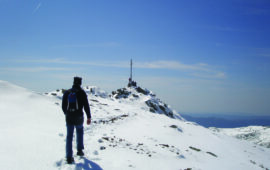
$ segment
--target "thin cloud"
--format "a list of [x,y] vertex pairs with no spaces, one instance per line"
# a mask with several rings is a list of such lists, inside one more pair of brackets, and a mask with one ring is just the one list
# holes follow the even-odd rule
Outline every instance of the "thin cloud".
[[0,71],[3,72],[39,72],[54,71],[63,71],[68,70],[67,68],[57,67],[8,67],[4,68],[1,68]]
[[254,7],[250,8],[246,8],[245,12],[242,14],[247,15],[266,15],[270,14],[269,10],[264,8],[259,8]]
[[238,32],[242,30],[236,29],[230,26],[226,26],[212,25],[201,25],[198,27],[205,29],[217,31],[230,32]]
[[[159,69],[174,70],[187,72],[188,74],[196,77],[205,78],[215,78],[217,79],[226,78],[226,73],[221,71],[216,70],[213,66],[208,65],[207,63],[185,64],[177,61],[161,60],[162,61],[144,62],[134,62],[133,68],[144,69]],[[78,65],[85,66],[104,67],[127,68],[129,68],[129,63],[128,61],[108,62],[104,62],[100,61],[92,62],[76,61],[66,60],[62,58],[57,58],[53,59],[44,59],[22,60],[15,60],[16,62],[25,63],[36,63],[45,64],[43,63],[51,64]],[[41,69],[42,71],[42,68],[38,68]]]
[[35,13],[39,10],[42,4],[40,3],[42,2],[40,2],[33,11],[32,13],[34,14]]
[[255,49],[257,52],[256,56],[263,57],[270,57],[270,48],[255,48]]
[[208,66],[208,65],[204,63],[192,64],[184,64],[180,62],[176,61],[168,61],[162,60],[164,61],[145,62],[139,63],[135,63],[134,67],[140,68],[157,69],[168,69],[181,70],[185,70],[187,71],[192,70],[209,71]]
[[78,65],[97,66],[102,67],[112,67],[125,68],[129,67],[129,63],[127,62],[104,62],[100,61],[94,62],[76,61],[66,60],[62,58],[57,58],[53,59],[35,59],[25,60],[23,59],[13,60],[13,62],[26,63],[38,63],[43,64],[41,63],[54,64],[61,64]]
[[138,68],[158,69],[169,69],[178,70],[182,71],[189,72],[189,76],[190,75],[201,78],[214,79],[222,79],[226,78],[226,73],[221,71],[218,71],[214,69],[211,68],[213,67],[205,63],[191,64],[184,64],[177,61],[154,61],[156,62],[142,63],[138,63],[134,66]]
[[226,73],[224,72],[212,71],[212,72],[196,73],[191,74],[196,77],[202,78],[213,79],[222,79],[226,78]]
[[223,25],[202,25],[198,26],[199,28],[204,29],[205,29],[213,31],[226,32],[245,32],[243,33],[252,32],[257,32],[255,31],[247,28],[243,29],[236,28],[233,26],[225,25],[221,26]]
[[270,54],[259,54],[258,56],[270,58]]
[[[134,68],[156,69],[160,69],[179,70],[187,70],[210,71],[209,69],[209,65],[205,63],[191,64],[184,64],[180,62],[176,61],[172,61],[160,60],[162,61],[144,62],[134,62]],[[15,60],[13,61],[24,63],[47,63],[62,64],[81,65],[101,66],[106,67],[114,67],[125,68],[129,67],[129,62],[122,61],[114,62],[104,62],[100,61],[96,62],[74,61],[72,61],[59,58],[58,58],[54,59],[43,59],[23,60],[24,59]]]
[[93,43],[77,44],[72,44],[60,45],[52,47],[54,48],[84,48],[99,47],[103,48],[106,47],[120,47],[121,45],[120,43],[114,42],[102,42],[100,43]]

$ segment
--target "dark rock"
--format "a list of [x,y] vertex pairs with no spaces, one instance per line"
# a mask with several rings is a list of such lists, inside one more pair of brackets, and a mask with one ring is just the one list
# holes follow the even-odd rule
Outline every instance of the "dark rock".
[[256,164],[256,162],[252,160],[249,161],[253,164]]
[[114,97],[114,94],[116,99],[124,98],[128,98],[128,96],[132,93],[126,90],[128,89],[124,88],[121,88],[123,89],[118,89],[117,91],[113,91],[112,94]]
[[159,104],[159,108],[164,112],[166,112],[166,110],[164,106],[160,105]]
[[169,127],[174,128],[179,128],[175,125],[172,125]]
[[138,98],[139,96],[135,94],[133,94],[133,97]]
[[217,157],[217,155],[211,152],[206,152],[206,153],[211,155],[215,157]]
[[197,148],[190,146],[189,148],[198,152],[202,151],[201,150]]
[[169,145],[167,144],[158,144],[164,147],[169,147]]
[[100,149],[101,150],[105,150],[107,148],[105,146],[101,146]]
[[145,102],[148,107],[149,107],[149,111],[155,113],[165,114],[165,115],[169,117],[174,118],[173,113],[170,109],[160,104],[157,104],[158,101],[152,100],[148,100]]
[[109,141],[109,137],[102,137],[102,139]]
[[140,87],[137,87],[136,90],[138,93],[143,93],[141,94],[148,95],[150,92],[147,90],[145,90]]
[[153,113],[157,112],[152,108],[150,108],[149,111]]
[[90,99],[90,101],[96,102],[100,102],[99,101],[94,99]]
[[152,111],[157,111],[156,104],[151,101],[152,100],[148,100],[144,103],[146,103],[146,105],[150,107],[151,110],[152,108]]
[[172,112],[168,112],[166,115],[172,118],[174,118],[174,117]]

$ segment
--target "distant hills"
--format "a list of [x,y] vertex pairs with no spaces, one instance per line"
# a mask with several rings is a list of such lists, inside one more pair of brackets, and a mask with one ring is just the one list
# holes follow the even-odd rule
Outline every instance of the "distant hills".
[[198,123],[198,124],[208,128],[208,127],[227,128],[245,127],[248,126],[270,126],[270,116],[264,116],[258,115],[260,116],[251,115],[253,116],[247,115],[248,116],[240,115],[224,115],[226,114],[218,115],[202,115],[196,114],[198,115],[193,114],[189,115],[190,114],[182,114],[180,115],[186,119],[186,120]]

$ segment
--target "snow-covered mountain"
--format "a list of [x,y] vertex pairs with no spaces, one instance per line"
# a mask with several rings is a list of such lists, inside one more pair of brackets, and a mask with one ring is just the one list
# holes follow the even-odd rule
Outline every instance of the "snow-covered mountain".
[[270,148],[270,127],[268,126],[247,126],[249,127],[231,128],[217,128],[211,127],[210,129],[216,132],[224,133],[225,134],[236,138],[242,140],[246,140],[258,145],[268,148]]
[[[88,86],[84,88],[88,95],[88,98],[91,108],[93,120],[91,126],[85,125],[85,158],[75,157],[75,164],[69,166],[65,162],[65,139],[66,133],[64,116],[61,110],[61,98],[64,90],[59,90],[45,94],[39,94],[20,87],[16,86],[4,81],[0,81],[0,129],[1,133],[0,144],[0,165],[1,169],[103,169],[107,170],[120,169],[172,169],[213,170],[266,169],[270,169],[270,150],[260,146],[255,146],[249,142],[239,140],[221,133],[214,132],[208,129],[191,122],[186,121],[166,104],[156,97],[151,91],[141,88],[123,88],[115,91],[110,94],[103,91],[96,87]],[[76,145],[74,140],[74,150],[76,150]]]

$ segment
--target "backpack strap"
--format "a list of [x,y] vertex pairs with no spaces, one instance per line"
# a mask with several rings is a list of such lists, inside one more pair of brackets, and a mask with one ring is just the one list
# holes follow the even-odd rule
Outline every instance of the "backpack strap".
[[79,110],[78,103],[78,98],[76,93],[75,91],[76,97],[76,109]]
[[67,97],[68,95],[67,100],[67,111],[69,108],[69,97],[70,93],[75,93],[76,95],[76,109],[79,110],[78,103],[77,91],[78,92],[80,91],[75,89],[74,91],[74,89],[70,89],[69,91],[68,89],[68,93]]
[[69,94],[71,93],[71,89],[66,92],[68,92],[67,97],[67,111],[69,107]]

